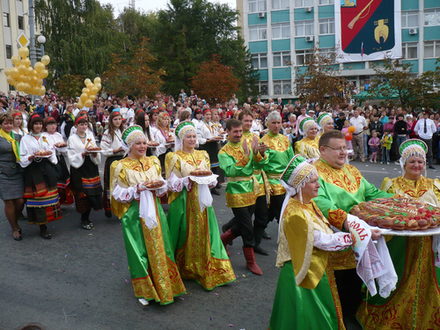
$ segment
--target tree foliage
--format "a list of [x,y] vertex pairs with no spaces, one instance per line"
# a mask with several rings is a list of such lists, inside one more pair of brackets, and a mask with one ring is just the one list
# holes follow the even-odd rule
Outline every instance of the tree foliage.
[[82,75],[78,75],[66,74],[54,81],[54,84],[58,94],[64,97],[73,98],[78,97],[81,91],[84,86],[84,80],[86,77]]
[[399,102],[403,107],[418,108],[422,107],[433,108],[440,106],[440,98],[439,89],[434,87],[440,85],[440,71],[438,65],[435,71],[427,71],[419,75],[411,72],[411,68],[412,64],[402,62],[401,60],[385,59],[382,64],[375,67],[376,76],[372,83],[372,93],[387,98],[391,98],[397,94]]
[[206,0],[171,0],[167,9],[158,12],[158,19],[160,23],[152,40],[155,52],[167,74],[164,86],[165,91],[172,94],[177,94],[181,88],[187,89],[190,85],[191,79],[196,73],[201,63],[209,59],[214,54],[220,55],[222,64],[230,66],[235,75],[240,79],[239,97],[244,97],[250,95],[255,95],[256,77],[251,65],[250,53],[245,48],[243,39],[239,35],[236,23],[239,14],[224,4],[211,3]]
[[[209,60],[213,54],[219,54],[223,65],[230,66],[234,74],[240,81],[237,95],[241,98],[256,94],[257,77],[251,65],[251,56],[238,32],[236,24],[238,13],[226,5],[212,3],[207,0],[171,0],[167,9],[152,13],[145,13],[126,8],[117,18],[113,18],[113,8],[109,5],[102,5],[96,0],[36,0],[36,13],[37,21],[47,39],[46,51],[51,57],[51,67],[55,81],[66,75],[81,75],[90,77],[111,72],[118,75],[129,86],[132,79],[125,78],[130,74],[139,73],[135,70],[129,70],[124,74],[120,68],[133,66],[134,58],[140,58],[136,53],[144,37],[152,41],[144,46],[158,61],[149,61],[147,66],[157,72],[164,72],[163,92],[177,95],[181,88],[189,89],[193,78],[202,63]],[[104,89],[109,88],[120,93],[129,89],[111,80],[107,80]],[[130,95],[138,94],[140,90],[137,86],[135,90],[130,90]],[[135,75],[134,80],[139,80]]]
[[51,68],[55,79],[67,74],[94,76],[104,71],[111,59],[111,54],[120,50],[124,36],[120,31],[113,18],[113,8],[109,5],[102,6],[97,0],[37,0],[35,9],[37,21],[47,39],[45,46],[47,52],[51,58]]
[[306,70],[303,74],[299,74],[297,80],[297,94],[303,102],[312,103],[337,105],[344,102],[344,95],[346,82],[345,78],[338,76],[338,70],[334,64],[334,58],[322,55],[316,50],[315,50],[312,56],[308,57],[309,62],[307,66]]
[[234,93],[236,93],[239,87],[239,79],[234,76],[231,67],[224,65],[220,63],[220,57],[217,55],[213,55],[212,59],[201,64],[198,72],[192,79],[191,85],[197,95],[205,99],[211,104],[228,101]]
[[133,55],[129,61],[123,62],[120,55],[113,54],[111,63],[108,70],[104,72],[102,78],[107,91],[118,96],[125,96],[127,95],[137,97],[147,96],[152,97],[159,92],[163,82],[161,76],[165,73],[161,70],[156,70],[151,67],[157,59],[150,53],[148,46],[148,39],[143,39],[138,47],[134,50]]

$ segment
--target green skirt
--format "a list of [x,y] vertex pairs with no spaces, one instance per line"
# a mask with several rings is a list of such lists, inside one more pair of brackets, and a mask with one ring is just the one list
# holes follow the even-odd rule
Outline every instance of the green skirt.
[[293,267],[291,261],[284,264],[280,271],[270,323],[270,330],[278,330],[333,329],[338,329],[338,320],[329,282],[326,274],[324,274],[316,289],[306,289],[296,285]]
[[177,267],[171,245],[169,236],[169,232],[165,214],[157,198],[156,199],[156,205],[159,225],[151,229],[146,227],[139,215],[139,201],[132,201],[130,207],[121,219],[122,225],[122,229],[130,274],[135,296],[138,298],[143,298],[147,300],[154,300],[160,304],[165,305],[173,302],[174,297],[184,294],[186,291]]

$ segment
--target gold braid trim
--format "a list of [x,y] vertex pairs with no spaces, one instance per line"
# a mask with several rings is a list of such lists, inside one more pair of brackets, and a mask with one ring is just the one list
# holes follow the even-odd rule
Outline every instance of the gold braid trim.
[[[307,242],[305,251],[304,255],[304,259],[301,268],[298,273],[295,277],[296,285],[300,286],[303,280],[304,280],[308,273],[310,267],[312,256],[314,240],[314,228],[313,221],[307,221]],[[311,215],[305,210],[303,210],[306,219],[312,219]]]
[[233,208],[237,208],[249,206],[255,204],[256,200],[256,196],[254,192],[248,192],[250,193],[246,193],[236,194],[226,193],[226,203],[228,207]]

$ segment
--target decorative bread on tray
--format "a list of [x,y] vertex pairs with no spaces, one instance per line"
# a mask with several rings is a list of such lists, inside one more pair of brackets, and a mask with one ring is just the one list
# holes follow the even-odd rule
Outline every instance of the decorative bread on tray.
[[161,180],[156,180],[152,181],[149,181],[144,184],[146,188],[150,189],[159,188],[162,186],[163,186],[164,182]]
[[50,156],[52,153],[52,151],[46,150],[41,150],[37,151],[34,155],[34,156],[39,157],[43,157]]
[[213,175],[211,174],[213,173],[209,170],[205,170],[197,169],[195,170],[190,172],[190,176],[194,176],[201,177]]
[[350,213],[364,220],[370,225],[393,230],[413,230],[415,231],[438,227],[440,224],[440,208],[411,199],[407,198],[383,198],[361,203],[351,209]]

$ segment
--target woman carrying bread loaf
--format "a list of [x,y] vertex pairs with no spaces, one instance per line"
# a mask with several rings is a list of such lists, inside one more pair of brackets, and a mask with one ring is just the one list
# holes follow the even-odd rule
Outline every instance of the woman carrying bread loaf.
[[67,144],[64,140],[63,136],[57,131],[58,125],[56,121],[53,117],[47,117],[44,121],[44,130],[45,130],[42,134],[43,138],[44,136],[55,151],[58,162],[56,166],[57,170],[57,183],[58,191],[60,198],[60,204],[64,204],[69,205],[73,203],[73,196],[72,192],[70,188],[70,175],[65,159],[67,156]]
[[89,128],[89,124],[87,116],[78,116],[75,121],[75,132],[68,138],[68,145],[67,154],[70,165],[70,172],[71,176],[70,181],[75,200],[76,211],[81,214],[81,228],[87,230],[91,230],[94,226],[90,218],[91,209],[97,210],[102,209],[102,189],[98,166],[101,161],[100,148],[97,147],[94,135]]
[[109,118],[108,128],[105,131],[102,137],[101,143],[100,145],[103,151],[103,155],[106,157],[104,169],[104,190],[103,197],[105,215],[110,218],[112,215],[111,211],[110,198],[110,185],[109,187],[110,179],[110,168],[112,163],[123,158],[124,150],[122,146],[122,132],[124,127],[122,115],[119,111],[113,110]]
[[146,153],[148,145],[142,127],[134,124],[123,131],[122,138],[125,147],[128,152],[128,156],[121,160],[113,162],[111,166],[111,198],[112,211],[121,221],[124,240],[134,294],[142,305],[147,305],[148,301],[152,300],[164,305],[172,303],[175,297],[185,293],[185,288],[174,260],[174,252],[172,248],[166,217],[158,198],[167,192],[166,182],[162,179],[160,163],[157,157],[153,156],[147,157]]
[[208,153],[203,150],[195,150],[197,139],[197,130],[192,122],[184,121],[177,126],[175,131],[176,139],[176,151],[167,154],[165,164],[169,189],[168,200],[169,205],[168,221],[177,263],[182,278],[196,280],[205,290],[211,290],[218,286],[234,281],[235,277],[229,258],[220,238],[217,220],[212,204],[212,197],[209,189],[217,184],[216,175],[212,175]]
[[20,142],[20,164],[24,169],[24,182],[25,186],[24,195],[29,222],[40,226],[40,236],[45,239],[49,239],[53,236],[47,232],[47,223],[61,218],[61,214],[57,184],[57,175],[56,166],[58,162],[55,151],[46,137],[42,135],[43,127],[43,120],[38,114],[34,114],[31,118],[28,124],[29,133],[22,138]]
[[[440,303],[440,263],[438,253],[439,244],[438,237],[430,236],[409,237],[405,236],[393,236],[387,243],[398,277],[398,282],[396,290],[387,300],[376,296],[371,298],[358,309],[358,318],[365,329],[386,329],[395,328],[432,329],[440,327],[439,309]],[[402,176],[390,179],[386,177],[382,183],[381,189],[387,192],[435,205],[440,207],[440,180],[425,177],[426,170],[426,161],[427,145],[420,139],[410,139],[402,143],[399,148],[400,156],[400,164],[403,172]]]
[[341,308],[333,271],[329,265],[329,260],[336,252],[350,247],[352,243],[351,234],[342,232],[334,232],[329,223],[313,200],[318,194],[319,185],[317,169],[300,155],[295,155],[288,164],[281,176],[281,182],[286,191],[286,195],[283,203],[279,225],[278,249],[276,262],[276,266],[280,268],[280,272],[270,322],[270,329],[274,330],[307,329],[345,329],[343,321]]

